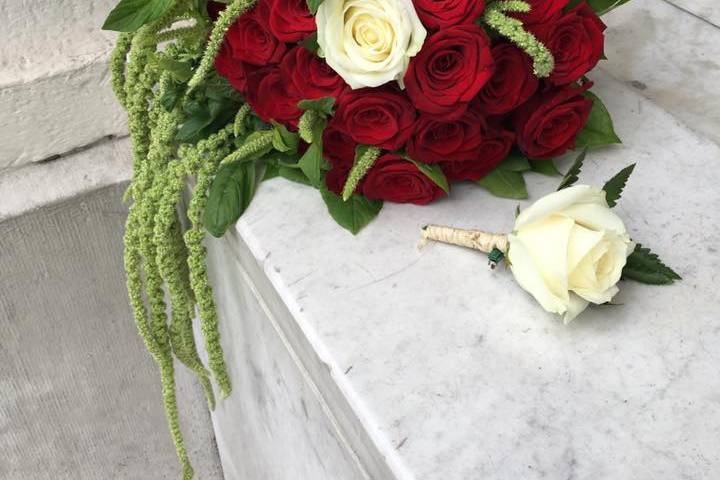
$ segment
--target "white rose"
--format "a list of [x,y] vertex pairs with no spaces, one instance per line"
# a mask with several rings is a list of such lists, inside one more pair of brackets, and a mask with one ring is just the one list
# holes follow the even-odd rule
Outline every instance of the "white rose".
[[377,87],[396,79],[401,85],[411,57],[415,56],[421,49],[427,35],[426,31],[416,13],[411,0],[325,0],[320,6],[316,15],[316,21],[318,29],[318,41],[321,51],[327,62],[353,89],[365,87]]
[[509,236],[508,258],[514,275],[520,286],[530,293],[547,311],[562,315],[566,324],[586,309],[589,304],[602,304],[610,301],[618,291],[617,285],[628,256],[634,249],[623,222],[608,206],[605,192],[594,187],[579,185],[556,192],[541,199],[518,216],[513,234]]

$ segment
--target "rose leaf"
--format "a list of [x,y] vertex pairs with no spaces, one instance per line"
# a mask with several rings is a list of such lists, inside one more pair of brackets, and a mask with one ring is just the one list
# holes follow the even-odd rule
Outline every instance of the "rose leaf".
[[525,182],[522,173],[513,171],[497,168],[476,183],[486,189],[493,195],[504,198],[517,199],[524,199],[528,198],[528,194]]
[[637,244],[632,254],[628,257],[626,265],[623,270],[623,278],[637,281],[642,283],[654,285],[666,285],[682,279],[679,275],[661,261],[657,255],[651,252],[649,248],[644,248],[641,244]]
[[363,196],[355,194],[346,201],[323,186],[321,190],[322,197],[325,202],[329,212],[333,219],[342,227],[349,231],[354,235],[358,233],[378,215],[383,206],[383,201],[370,200]]
[[615,206],[622,195],[624,189],[630,176],[633,172],[636,164],[632,164],[622,170],[604,185],[603,189],[606,193],[607,203],[611,208]]
[[585,126],[576,138],[576,146],[592,148],[622,143],[620,139],[615,132],[612,119],[607,109],[601,100],[591,92],[587,92],[583,95],[594,103],[588,120]]
[[573,185],[578,181],[581,170],[587,153],[587,149],[586,147],[577,158],[561,182],[558,188],[558,191],[569,187]]
[[412,163],[427,177],[449,195],[450,192],[450,187],[447,179],[440,166],[421,163],[406,157],[406,159]]

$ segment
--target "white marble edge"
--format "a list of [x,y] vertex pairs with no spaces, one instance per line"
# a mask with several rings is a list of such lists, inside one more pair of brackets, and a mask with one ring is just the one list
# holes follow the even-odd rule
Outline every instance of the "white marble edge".
[[[358,392],[358,382],[348,381],[341,366],[347,364],[347,352],[331,348],[327,341],[337,341],[319,333],[318,328],[326,328],[309,310],[318,305],[305,306],[299,300],[300,286],[308,283],[302,278],[291,279],[279,269],[289,267],[286,250],[283,264],[277,263],[274,255],[267,254],[276,252],[265,247],[269,242],[268,210],[252,208],[238,224],[237,230],[247,244],[272,284],[292,313],[296,321],[323,362],[327,364],[331,375],[346,396],[354,411],[373,439],[382,455],[387,459],[397,478],[436,478],[428,473],[435,470],[430,464],[419,469],[415,463],[419,457],[414,453],[411,460],[399,454],[397,447],[389,439],[398,432],[391,425],[383,424],[382,416],[378,419],[378,404],[369,397],[371,390],[366,383]],[[703,153],[708,158],[719,153],[717,145],[695,135],[671,116],[629,90],[623,85],[601,73],[597,73],[598,87],[605,98],[611,98],[608,104],[615,115],[622,115],[622,108],[633,110],[640,109],[651,110],[653,119],[649,126],[661,129],[672,125],[673,129],[655,143],[661,148],[674,138],[687,139],[688,149]],[[639,234],[645,231],[645,239],[671,264],[677,267],[684,276],[692,275],[682,263],[687,252],[663,248],[663,244],[657,245],[658,239],[653,240],[653,232],[656,236],[666,228],[677,230],[681,227],[659,222],[639,229],[633,211],[643,212],[643,204],[637,200],[638,193],[633,193],[653,186],[646,170],[642,169],[642,161],[635,182],[631,183],[621,208],[622,213]],[[306,189],[276,180],[261,191],[258,202],[274,202],[279,209],[284,203],[270,197],[286,193],[302,199],[302,204],[311,209],[316,216],[324,214],[320,199],[310,200],[312,193]],[[598,178],[604,178],[619,166],[638,160],[638,158],[623,159],[623,151],[632,152],[631,146],[592,153],[584,174],[597,180],[598,176],[593,171],[596,167],[603,172]],[[368,248],[368,236],[380,234],[385,229],[392,228],[388,223],[393,216],[397,217],[405,209],[412,210],[412,218],[419,218],[414,208],[405,206],[391,206],[384,211],[376,225],[356,239],[349,236],[343,237],[343,241],[354,242],[356,248]],[[499,296],[508,302],[520,302],[523,306],[522,311],[531,312],[533,317],[540,318],[542,323],[554,321],[544,314],[519,291],[511,290],[512,281],[507,278],[497,279],[499,288],[508,287],[508,291]],[[660,299],[659,295],[671,295],[672,291],[682,287],[672,287],[662,290],[650,290],[636,286],[626,286],[622,301],[631,292],[634,296],[633,300],[638,303],[644,298]],[[469,255],[442,247],[437,247],[425,252],[410,263],[411,267],[427,255],[447,255],[447,262],[453,265],[462,258],[469,259]],[[336,228],[329,219],[316,219],[304,218],[299,220],[306,223],[308,235],[322,236],[331,228]],[[438,218],[450,220],[447,214],[454,211],[447,202],[441,207],[427,207],[422,216],[425,220],[419,221],[417,225],[437,219],[437,209],[445,213]],[[565,332],[552,323],[546,324],[553,331],[566,336],[575,332],[586,332],[588,328],[593,329],[592,319],[580,321]],[[488,226],[492,228],[507,228],[512,219],[509,214],[504,221],[501,214],[488,215]],[[544,178],[532,177],[530,186],[533,197],[537,198],[539,191],[546,190],[550,181]],[[458,197],[468,196],[485,197],[481,192],[461,189]],[[414,243],[403,226],[403,237],[408,250],[413,249]],[[511,202],[498,203],[493,200],[487,200],[508,210],[512,210]],[[638,151],[640,158],[652,158],[652,151]],[[257,223],[264,224],[263,238],[258,235]],[[690,241],[685,234],[678,233],[681,243]],[[466,218],[459,223],[468,224],[467,215],[451,214],[453,216]],[[452,475],[453,467],[446,465],[450,472],[448,478],[463,478]],[[710,238],[717,238],[717,231],[711,229]],[[383,405],[381,410],[392,410],[392,405]],[[619,121],[620,126],[633,128],[626,122]],[[307,242],[299,242],[299,248],[307,247]],[[716,264],[718,255],[709,253]],[[711,178],[717,177],[717,172],[709,171]],[[385,230],[383,235],[392,234],[392,230]],[[298,265],[297,273],[306,266]],[[376,371],[375,375],[384,375],[381,371]],[[635,135],[625,134],[629,139]],[[705,307],[711,308],[709,300]],[[454,208],[462,208],[459,204]],[[346,341],[343,346],[348,346]]]
[[[317,358],[298,351],[297,345],[287,339],[286,327],[281,320],[273,320],[275,327],[293,357],[297,359],[297,365],[311,384],[315,385],[316,393],[327,408],[327,413],[338,429],[338,434],[355,454],[359,454],[357,446],[347,439],[347,434],[335,418],[345,406],[327,398],[327,392],[318,387],[317,375],[328,375],[343,394],[351,409],[349,413],[360,422],[361,427],[368,435],[394,476],[398,480],[414,480],[414,476],[398,455],[379,427],[371,411],[346,378],[344,371],[308,322],[304,311],[286,285],[279,272],[273,268],[272,262],[268,261],[269,256],[251,230],[239,222],[232,240],[239,252],[247,248],[271,284],[309,344]],[[267,289],[257,284],[258,277],[245,272],[246,281],[263,304],[268,316],[274,318],[281,317],[282,313],[270,307],[266,299],[269,293]],[[357,458],[365,470],[368,457]]]

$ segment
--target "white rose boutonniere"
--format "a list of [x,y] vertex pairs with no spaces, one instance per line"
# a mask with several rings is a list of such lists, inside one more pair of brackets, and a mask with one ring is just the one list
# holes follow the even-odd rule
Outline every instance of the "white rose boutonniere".
[[618,200],[635,165],[624,169],[601,189],[585,185],[570,186],[577,177],[583,156],[563,182],[560,190],[544,197],[518,214],[512,234],[492,234],[477,230],[466,230],[434,225],[423,228],[423,243],[432,240],[468,247],[488,253],[493,267],[506,256],[517,283],[533,296],[545,310],[562,316],[565,323],[569,323],[592,304],[598,305],[610,302],[619,291],[618,282],[624,278],[651,284],[668,284],[682,278],[661,262],[655,254],[632,241],[621,218],[611,210]]
[[318,45],[329,66],[335,71],[354,89],[366,87],[377,87],[392,81],[397,81],[401,84],[411,58],[419,52],[425,40],[427,33],[416,12],[411,0],[325,0],[320,6],[316,15],[318,34]]
[[587,308],[589,303],[600,304],[610,302],[619,290],[617,286],[629,256],[634,248],[623,222],[609,207],[603,190],[585,185],[578,185],[551,194],[541,199],[518,216],[513,233],[508,236],[509,247],[507,253],[513,274],[521,287],[527,291],[548,311],[562,315],[566,323],[570,321]]

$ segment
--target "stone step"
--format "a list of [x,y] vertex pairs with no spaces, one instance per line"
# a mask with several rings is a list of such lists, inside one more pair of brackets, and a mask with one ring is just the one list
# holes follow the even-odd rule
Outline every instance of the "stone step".
[[107,64],[116,34],[99,30],[104,18],[117,1],[101,0],[90,2],[71,0],[39,0],[31,2],[0,2],[0,18],[4,19],[0,34],[0,85],[0,134],[0,170],[27,164],[68,152],[108,136],[121,136],[127,134],[125,114],[112,96]]

